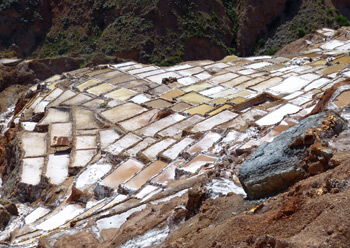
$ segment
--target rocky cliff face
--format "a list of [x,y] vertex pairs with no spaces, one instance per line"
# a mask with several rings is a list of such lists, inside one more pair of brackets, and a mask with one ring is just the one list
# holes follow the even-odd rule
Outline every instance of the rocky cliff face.
[[350,17],[349,2],[340,0],[328,1],[284,0],[280,1],[240,0],[231,0],[161,1],[157,0],[129,1],[124,0],[62,1],[16,0],[18,1],[4,1],[0,6],[0,49],[11,55],[39,57],[44,57],[75,53],[87,55],[85,59],[89,60],[93,53],[98,52],[123,58],[133,59],[145,63],[154,63],[164,65],[174,64],[185,60],[208,59],[218,60],[228,54],[234,53],[246,56],[255,53],[273,53],[292,41],[301,37],[312,30],[326,26],[333,27],[339,26],[336,16],[342,15]]

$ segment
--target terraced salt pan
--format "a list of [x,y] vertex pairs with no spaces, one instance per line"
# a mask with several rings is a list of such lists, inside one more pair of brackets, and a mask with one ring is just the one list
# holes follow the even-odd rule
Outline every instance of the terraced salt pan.
[[83,207],[77,204],[74,205],[72,204],[65,206],[61,211],[49,218],[35,227],[38,229],[45,230],[52,230],[59,227],[75,217],[80,214],[84,211]]
[[148,148],[144,151],[141,153],[149,160],[147,161],[151,161],[157,158],[158,153],[166,149],[171,145],[177,141],[171,138],[168,138],[154,144]]
[[50,154],[48,160],[47,168],[46,173],[46,177],[48,177],[50,181],[48,181],[52,184],[58,185],[64,182],[66,179],[68,175],[68,168],[70,161],[70,156],[68,155],[60,155]]
[[237,92],[237,90],[235,89],[226,89],[228,90],[223,90],[217,93],[209,95],[212,98],[219,98],[228,96],[233,94]]
[[135,157],[137,154],[139,152],[143,150],[148,147],[148,146],[156,141],[156,140],[150,137],[147,137],[147,138],[137,144],[133,147],[124,152],[126,153],[125,154],[131,157]]
[[142,94],[138,95],[134,97],[131,99],[129,100],[131,101],[138,104],[141,104],[151,100],[151,99],[144,95],[145,94]]
[[119,185],[123,183],[127,180],[131,178],[134,174],[141,170],[144,166],[145,165],[140,162],[136,160],[130,159],[129,160],[122,164],[114,171],[112,173],[102,180],[100,184],[114,189],[118,189]]
[[230,87],[234,87],[244,82],[250,80],[248,79],[252,79],[250,77],[246,76],[241,76],[239,77],[238,77],[232,80],[228,81],[224,83],[222,83],[223,86]]
[[89,108],[97,108],[95,109],[102,107],[100,106],[106,102],[102,99],[94,99],[92,100],[87,102],[82,105],[83,106]]
[[127,134],[106,148],[106,151],[115,155],[117,155],[124,150],[134,145],[142,140],[140,137],[132,133],[129,133]]
[[78,150],[91,149],[95,149],[97,146],[96,136],[94,135],[89,135],[91,136],[85,135],[87,136],[76,136],[75,139],[75,148]]
[[35,157],[42,156],[46,155],[47,151],[46,133],[28,132],[24,132],[21,137],[22,144],[22,148],[24,151],[24,157]]
[[218,114],[199,123],[195,125],[191,131],[194,132],[204,132],[209,130],[216,126],[228,121],[236,117],[237,115],[237,114],[227,110]]
[[272,63],[266,62],[261,62],[257,63],[251,64],[247,66],[246,67],[246,68],[251,69],[258,69],[272,65]]
[[50,102],[54,100],[63,93],[63,90],[59,88],[56,88],[50,92],[49,93],[45,98],[44,100]]
[[239,76],[238,74],[234,73],[230,73],[232,72],[224,74],[217,76],[216,76],[210,79],[210,81],[214,83],[215,84],[220,84],[233,79]]
[[142,79],[155,75],[160,74],[165,72],[166,71],[162,69],[158,69],[158,70],[151,71],[135,75],[138,77]]
[[191,76],[186,76],[188,77],[181,78],[176,81],[182,85],[187,86],[197,83],[199,80],[198,78]]
[[176,104],[172,107],[171,106],[171,110],[176,111],[178,112],[188,108],[192,106],[191,105],[183,102],[180,102]]
[[83,83],[78,86],[77,85],[77,89],[80,91],[83,91],[87,88],[97,84],[101,82],[100,81],[95,79],[90,79],[92,80],[89,80]]
[[203,71],[204,71],[204,69],[200,67],[191,67],[193,68],[185,69],[178,71],[176,72],[183,76],[191,76],[195,74],[197,74]]
[[101,113],[102,117],[103,117],[113,123],[116,123],[132,117],[145,111],[146,111],[146,109],[136,104],[132,103],[128,103],[121,105],[103,112]]
[[72,123],[68,122],[69,123],[54,123],[49,126],[50,141],[50,145],[54,144],[55,143],[54,141],[55,137],[68,137],[68,138],[71,142],[72,138]]
[[56,123],[61,122],[59,123],[69,122],[70,113],[67,111],[63,111],[53,108],[49,108],[45,116],[39,123],[39,125],[47,125],[52,123]]
[[225,88],[221,86],[215,86],[217,87],[213,87],[200,92],[200,94],[205,95],[203,96],[207,96],[215,94],[220,92],[224,90]]
[[134,191],[138,190],[139,189],[150,179],[159,173],[167,164],[159,160],[156,161],[149,165],[134,177],[126,183],[124,185],[125,187]]
[[159,184],[163,186],[164,186],[168,185],[171,181],[175,180],[175,171],[179,166],[185,162],[185,160],[178,160],[173,162],[169,165],[158,175],[151,180],[152,183]]
[[105,161],[98,161],[100,162],[91,165],[77,178],[76,185],[77,188],[82,191],[94,184],[105,175],[112,169],[112,164],[104,162]]
[[76,95],[77,94],[73,91],[71,90],[68,90],[64,91],[61,95],[51,102],[48,106],[51,107],[56,107],[58,106],[63,102],[72,97]]
[[114,129],[110,129],[108,130],[104,130],[100,131],[100,140],[101,148],[104,149],[113,143],[118,139],[120,138],[120,136]]
[[77,94],[77,95],[63,102],[62,101],[62,105],[68,105],[72,106],[73,105],[77,105],[82,104],[92,99],[93,98],[84,94]]
[[136,92],[125,89],[119,89],[117,90],[116,90],[104,95],[106,97],[119,100],[127,100],[132,97],[136,95],[137,94]]
[[289,114],[293,114],[296,113],[301,110],[301,108],[297,106],[291,104],[287,104],[261,118],[256,123],[261,126],[268,125],[272,125],[277,123],[281,121],[284,117],[285,116]]
[[184,92],[180,90],[176,89],[174,89],[170,91],[160,96],[160,97],[165,99],[168,100],[172,101],[175,98],[180,96],[184,94]]
[[172,107],[172,103],[168,101],[161,99],[158,99],[150,101],[146,103],[143,104],[150,108],[157,108],[161,109],[170,107],[171,105]]
[[75,108],[73,112],[73,115],[76,129],[97,129],[99,126],[96,124],[94,116],[94,113],[91,111],[80,108]]
[[87,92],[98,96],[105,93],[110,91],[114,89],[114,87],[109,84],[105,83],[103,83],[99,85],[91,88],[87,90]]
[[163,156],[171,160],[175,160],[178,156],[188,145],[192,144],[195,140],[190,138],[186,137],[179,142],[174,145],[162,153]]
[[181,115],[176,113],[152,123],[152,124],[149,125],[137,131],[138,134],[152,137],[158,132],[163,129],[180,121],[184,119],[185,119],[185,117]]
[[49,209],[42,207],[38,207],[32,212],[28,215],[26,216],[24,220],[26,224],[30,224],[34,222],[43,216],[50,212],[50,209]]
[[85,167],[94,157],[97,153],[96,149],[93,149],[89,150],[74,150],[73,153],[73,159],[72,157],[73,163],[72,161],[71,167]]
[[196,92],[204,90],[213,86],[213,85],[206,82],[202,82],[204,83],[200,83],[186,87],[182,88],[183,91],[187,93],[188,92],[194,91]]
[[201,154],[197,156],[189,162],[185,164],[185,165],[181,167],[181,170],[188,172],[193,174],[193,173],[197,172],[200,168],[207,164],[211,164],[215,162],[218,159],[215,157],[210,156],[203,154]]
[[152,66],[148,66],[143,68],[137,69],[136,69],[128,71],[128,73],[133,74],[131,75],[138,74],[146,72],[153,71],[159,69],[158,67]]
[[136,198],[141,199],[145,198],[147,196],[148,199],[149,197],[149,195],[153,196],[154,194],[155,193],[160,192],[158,191],[162,189],[158,189],[160,188],[152,185],[148,185],[144,187],[140,192],[135,195]]
[[326,50],[332,50],[337,47],[344,45],[344,42],[342,42],[338,40],[334,40],[330,41],[319,47]]
[[192,155],[196,153],[201,152],[208,150],[211,146],[221,138],[221,135],[216,133],[210,132],[209,133],[205,135],[202,139],[188,149],[187,152],[188,153]]
[[215,109],[214,107],[207,104],[203,104],[192,108],[190,108],[184,111],[186,113],[193,115],[199,114],[200,115],[204,115],[209,112],[213,110],[214,109]]
[[211,99],[195,92],[191,92],[177,98],[178,101],[183,101],[194,104],[198,104],[209,101]]
[[21,176],[21,182],[26,184],[35,185],[39,184],[41,179],[42,171],[42,169],[44,165],[44,157],[41,157],[37,158],[27,158],[23,159],[22,171]]
[[271,88],[269,89],[271,90],[278,93],[291,93],[295,91],[297,91],[309,84],[309,81],[304,79],[300,77],[292,76],[282,81],[282,83]]
[[108,80],[108,79],[123,75],[123,73],[117,70],[113,70],[115,71],[112,71],[105,73],[97,75],[94,77],[102,81]]
[[99,233],[101,233],[101,231],[108,229],[116,228],[120,228],[127,220],[133,213],[139,212],[145,209],[146,208],[146,204],[140,206],[129,210],[121,214],[112,216],[110,217],[101,219],[97,221],[95,225],[96,225],[97,228]]
[[43,100],[44,101],[39,102],[34,109],[34,113],[44,113],[46,108],[49,104],[51,102],[47,101]]
[[282,80],[282,78],[276,77],[269,79],[260,83],[257,85],[250,87],[250,88],[259,92],[265,91],[266,89],[271,87],[281,82]]

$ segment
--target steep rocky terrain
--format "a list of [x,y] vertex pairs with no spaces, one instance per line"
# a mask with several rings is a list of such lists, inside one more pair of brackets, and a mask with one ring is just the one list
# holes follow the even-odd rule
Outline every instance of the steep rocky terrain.
[[[46,80],[39,81],[54,72],[48,67],[55,62],[40,61],[42,65],[29,71],[34,81],[14,105],[1,114],[0,161],[1,180],[0,189],[0,246],[9,247],[269,247],[350,247],[349,204],[350,195],[349,159],[350,83],[349,28],[331,29],[323,28],[284,48],[290,53],[273,56],[241,57],[229,56],[219,61],[206,60],[185,62],[172,67],[163,67],[130,61],[93,66],[62,73],[66,68]],[[2,60],[8,74],[22,66],[33,69],[32,61]],[[21,93],[19,88],[7,88],[7,92]],[[40,70],[47,63],[48,70]]]
[[0,3],[0,51],[3,56],[46,57],[62,55],[80,56],[83,64],[90,60],[94,55],[103,54],[125,58],[145,63],[154,63],[160,65],[170,65],[184,61],[202,59],[218,60],[229,54],[236,54],[245,56],[253,54],[272,54],[292,41],[302,37],[313,30],[327,26],[333,28],[350,24],[346,18],[350,17],[349,1],[335,0],[275,0],[271,1],[251,0],[198,0],[194,1],[182,0],[175,1],[143,0],[137,1],[115,0],[102,1],[98,0],[84,1],[50,0],[46,1],[40,0],[7,0]]

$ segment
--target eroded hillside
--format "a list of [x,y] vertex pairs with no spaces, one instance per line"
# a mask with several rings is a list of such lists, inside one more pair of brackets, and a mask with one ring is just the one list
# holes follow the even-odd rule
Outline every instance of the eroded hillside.
[[8,56],[12,55],[37,57],[41,58],[60,55],[82,56],[82,60],[89,61],[93,57],[99,54],[105,54],[130,59],[144,63],[154,63],[160,65],[169,65],[189,60],[206,59],[218,60],[229,54],[236,54],[246,56],[253,54],[272,54],[287,44],[315,29],[327,26],[333,28],[350,24],[345,17],[349,17],[349,3],[345,1],[300,0],[296,1],[219,0],[173,1],[143,0],[137,1],[115,0],[102,1],[96,0],[89,1],[27,0],[17,0],[15,1],[2,1],[0,8],[0,49],[3,55]]

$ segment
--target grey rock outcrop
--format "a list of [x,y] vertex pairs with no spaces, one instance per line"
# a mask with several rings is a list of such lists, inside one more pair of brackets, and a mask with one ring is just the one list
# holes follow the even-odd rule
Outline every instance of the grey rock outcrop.
[[[309,138],[305,133],[309,132],[312,128],[315,129],[326,123],[328,117],[324,112],[307,118],[302,121],[297,125],[283,132],[270,143],[264,143],[254,152],[252,156],[241,165],[239,172],[239,179],[243,187],[247,194],[249,199],[256,199],[271,196],[284,190],[296,182],[302,179],[308,175],[307,166],[305,161],[306,151],[312,143],[307,143]],[[340,117],[337,117],[338,122],[336,123],[333,129],[329,132],[327,137],[322,130],[322,139],[327,138],[342,131],[345,127],[344,122]]]

